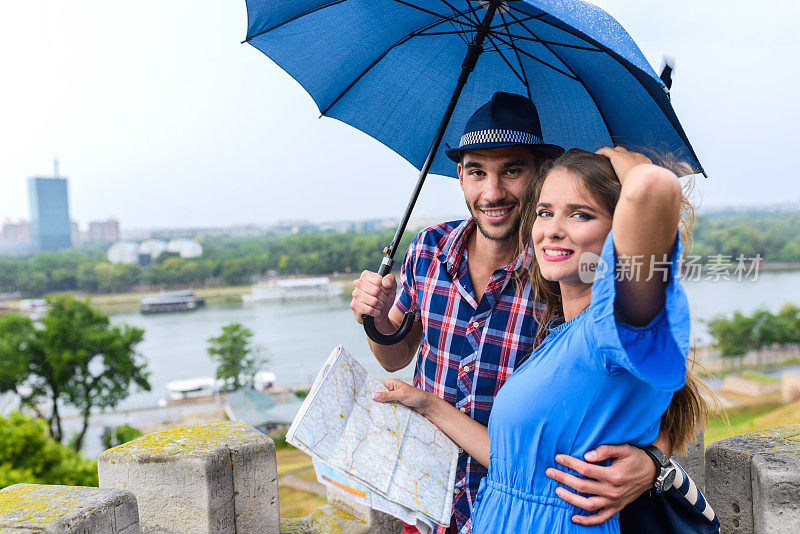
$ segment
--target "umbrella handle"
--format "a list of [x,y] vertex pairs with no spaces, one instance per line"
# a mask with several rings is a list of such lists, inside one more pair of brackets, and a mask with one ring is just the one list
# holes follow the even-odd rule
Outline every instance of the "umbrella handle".
[[390,334],[384,334],[378,331],[374,324],[374,317],[365,315],[363,318],[363,324],[366,333],[371,340],[381,345],[392,345],[397,343],[404,339],[412,328],[415,318],[414,312],[406,312],[401,325],[396,331]]
[[[381,345],[393,345],[403,340],[412,328],[415,318],[415,314],[412,310],[405,313],[400,327],[394,332],[390,334],[384,334],[378,331],[374,324],[374,317],[366,315],[363,316],[363,325],[366,333],[371,340]],[[378,274],[382,277],[389,273],[394,262],[391,256],[390,247],[386,247],[385,251],[387,255],[383,259],[379,269]],[[398,231],[402,236],[402,229]]]
[[[483,45],[484,39],[491,29],[490,25],[497,9],[502,4],[501,0],[488,0],[486,7],[486,13],[472,41],[468,46],[468,50],[461,67],[461,71],[455,88],[422,168],[412,196],[391,244],[384,250],[385,256],[378,271],[379,275],[384,276],[389,273],[394,262],[393,258],[414,206],[431,166],[457,103],[462,90],[480,55],[483,51]],[[406,312],[401,325],[398,330],[388,335],[383,334],[374,327],[374,318],[370,316],[363,316],[363,322],[365,331],[371,340],[381,345],[393,345],[404,339],[413,325],[415,317],[414,312]]]

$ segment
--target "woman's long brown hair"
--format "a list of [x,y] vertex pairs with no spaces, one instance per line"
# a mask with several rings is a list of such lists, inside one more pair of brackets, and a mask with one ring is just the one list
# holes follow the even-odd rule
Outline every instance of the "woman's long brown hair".
[[[695,439],[695,430],[704,428],[709,410],[707,402],[700,393],[700,388],[710,391],[704,382],[695,376],[690,369],[694,362],[692,355],[688,358],[684,386],[674,394],[669,406],[661,421],[661,428],[666,431],[673,449],[683,454],[688,443]],[[571,149],[552,163],[548,173],[555,169],[566,169],[580,176],[587,192],[612,215],[620,196],[621,186],[608,157],[579,149]],[[555,319],[564,315],[559,283],[544,279],[534,256],[528,269],[534,300],[541,304],[538,330],[535,337],[538,345],[547,334],[549,324]],[[545,180],[543,177],[533,186],[530,198],[526,202],[520,229],[520,248],[530,243],[533,223],[536,217],[536,207]],[[688,250],[691,239],[691,230],[694,220],[694,209],[687,197],[691,189],[691,179],[684,186],[679,230],[681,238],[686,245],[684,252]],[[654,158],[663,166],[668,168],[680,176],[692,174],[691,169],[687,164],[659,158]]]

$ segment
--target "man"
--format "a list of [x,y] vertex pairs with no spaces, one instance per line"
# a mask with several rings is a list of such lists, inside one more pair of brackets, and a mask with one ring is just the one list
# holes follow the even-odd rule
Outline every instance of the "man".
[[[351,308],[360,323],[364,314],[374,316],[376,329],[386,334],[397,330],[406,311],[414,311],[417,321],[407,337],[395,345],[383,346],[370,341],[371,350],[386,371],[394,372],[405,367],[418,355],[414,376],[414,385],[441,397],[486,426],[495,395],[509,375],[533,352],[536,308],[525,270],[532,256],[530,246],[520,251],[518,232],[525,201],[547,160],[560,156],[564,149],[543,142],[539,120],[534,104],[523,96],[499,92],[468,120],[458,148],[448,148],[447,155],[458,164],[458,177],[471,218],[464,221],[446,223],[423,230],[412,241],[401,270],[402,290],[396,295],[396,278],[365,271],[355,283]],[[600,467],[569,456],[556,458],[561,464],[582,474],[591,473],[597,482],[587,488],[585,480],[552,468],[547,475],[575,489],[594,493],[590,498],[564,491],[562,499],[596,514],[575,516],[572,520],[584,525],[600,524],[651,487],[658,471],[647,453],[631,445],[603,446],[586,454],[586,459],[594,463],[612,459],[609,467]],[[462,452],[458,462],[451,531],[465,534],[470,531],[472,505],[486,468]],[[660,437],[655,445],[669,454],[668,443]],[[406,526],[405,533],[417,532],[414,527]]]

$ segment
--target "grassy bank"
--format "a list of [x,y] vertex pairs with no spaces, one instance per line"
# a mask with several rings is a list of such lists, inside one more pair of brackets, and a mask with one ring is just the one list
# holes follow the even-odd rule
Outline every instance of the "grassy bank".
[[[317,508],[327,504],[327,500],[314,494],[285,486],[279,484],[279,504],[281,517],[302,517],[307,515]],[[316,481],[317,479],[310,456],[291,446],[276,449],[278,478],[290,474],[307,480]]]
[[728,422],[721,414],[710,418],[705,433],[705,441],[706,445],[712,442],[729,437],[785,424],[800,422],[800,401],[784,405],[775,402],[753,406],[728,409]]
[[[159,290],[150,290],[124,293],[110,294],[89,295],[91,304],[98,307],[105,313],[115,313],[139,310],[141,298],[146,295],[156,294]],[[204,298],[207,305],[230,304],[241,303],[242,295],[250,292],[252,286],[245,285],[241,286],[232,286],[201,288],[193,289],[195,296]]]

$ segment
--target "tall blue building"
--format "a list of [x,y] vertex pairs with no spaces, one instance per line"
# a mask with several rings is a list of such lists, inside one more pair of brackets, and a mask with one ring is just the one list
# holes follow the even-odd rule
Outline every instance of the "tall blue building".
[[55,251],[71,247],[71,228],[69,212],[68,191],[67,178],[54,178],[30,177],[28,182],[32,236],[34,244],[39,251]]

